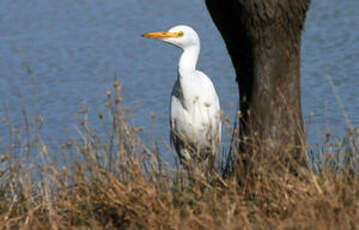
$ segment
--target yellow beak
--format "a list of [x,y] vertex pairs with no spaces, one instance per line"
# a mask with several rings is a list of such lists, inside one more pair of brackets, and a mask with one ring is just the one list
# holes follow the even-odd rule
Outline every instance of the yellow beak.
[[183,36],[183,32],[153,32],[149,33],[146,33],[142,35],[142,37],[149,38],[159,39],[170,38],[177,38]]

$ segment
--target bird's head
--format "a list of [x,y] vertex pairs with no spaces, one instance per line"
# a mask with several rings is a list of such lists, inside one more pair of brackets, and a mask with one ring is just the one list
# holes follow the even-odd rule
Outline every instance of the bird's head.
[[182,25],[178,25],[171,28],[167,31],[161,32],[154,32],[143,34],[142,36],[147,38],[151,38],[158,39],[165,42],[172,44],[180,48],[184,49],[188,47],[195,46],[199,46],[200,43],[198,35],[195,31],[195,30],[188,26]]

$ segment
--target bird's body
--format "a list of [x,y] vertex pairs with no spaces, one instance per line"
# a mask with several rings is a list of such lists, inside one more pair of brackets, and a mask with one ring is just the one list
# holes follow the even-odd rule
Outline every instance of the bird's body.
[[186,77],[190,78],[188,79],[179,75],[179,76],[173,88],[171,96],[171,102],[170,125],[171,129],[170,136],[172,142],[181,160],[189,161],[190,160],[200,161],[205,160],[210,152],[213,154],[217,152],[219,147],[221,127],[219,111],[220,111],[218,98],[213,85],[209,78],[201,72],[196,71]]
[[176,26],[171,28],[168,32],[162,32],[150,33],[143,35],[146,37],[156,38],[175,45],[183,49],[179,62],[177,79],[172,90],[170,112],[170,138],[182,163],[185,164],[194,163],[198,164],[206,161],[209,155],[213,155],[219,152],[221,133],[221,128],[220,107],[219,100],[212,81],[203,73],[195,69],[198,60],[200,49],[200,42],[197,33],[191,28],[187,26]]

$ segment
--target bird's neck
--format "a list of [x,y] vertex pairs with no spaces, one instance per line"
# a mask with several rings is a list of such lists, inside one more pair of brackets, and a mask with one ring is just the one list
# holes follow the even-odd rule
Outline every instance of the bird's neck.
[[189,47],[186,47],[183,52],[180,58],[178,66],[179,76],[182,77],[189,76],[189,73],[191,73],[195,71],[200,51],[200,47],[198,46],[193,46]]

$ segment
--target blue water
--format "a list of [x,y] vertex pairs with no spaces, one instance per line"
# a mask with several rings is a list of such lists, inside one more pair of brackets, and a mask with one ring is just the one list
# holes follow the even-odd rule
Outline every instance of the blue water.
[[[221,37],[210,18],[203,1],[176,1],[156,0],[151,2],[143,0],[102,1],[68,0],[2,0],[0,6],[0,144],[6,144],[8,131],[4,120],[6,104],[13,124],[17,127],[25,126],[21,107],[25,107],[30,119],[41,117],[44,121],[41,131],[44,141],[54,146],[72,137],[79,137],[76,128],[78,126],[77,117],[84,101],[90,110],[90,120],[94,128],[101,131],[101,122],[96,118],[99,112],[104,111],[105,95],[106,91],[111,89],[114,76],[117,75],[123,88],[124,105],[132,108],[133,115],[132,124],[146,128],[142,135],[146,140],[157,139],[162,150],[168,148],[168,109],[170,92],[176,77],[176,69],[180,50],[157,41],[145,39],[139,36],[145,32],[164,30],[176,24],[187,24],[195,28],[200,35],[202,47],[198,68],[211,77],[216,87],[224,113],[233,118],[235,113],[238,95],[233,68]],[[348,115],[352,126],[359,126],[359,2],[355,0],[338,1],[332,0],[313,0],[307,19],[303,37],[302,56],[302,96],[303,114],[307,127],[309,144],[322,143],[325,132],[330,130],[336,138],[344,135],[346,122],[326,76],[331,76]],[[156,119],[151,121],[151,113],[156,113]],[[27,72],[26,65],[31,68],[31,74]]]

